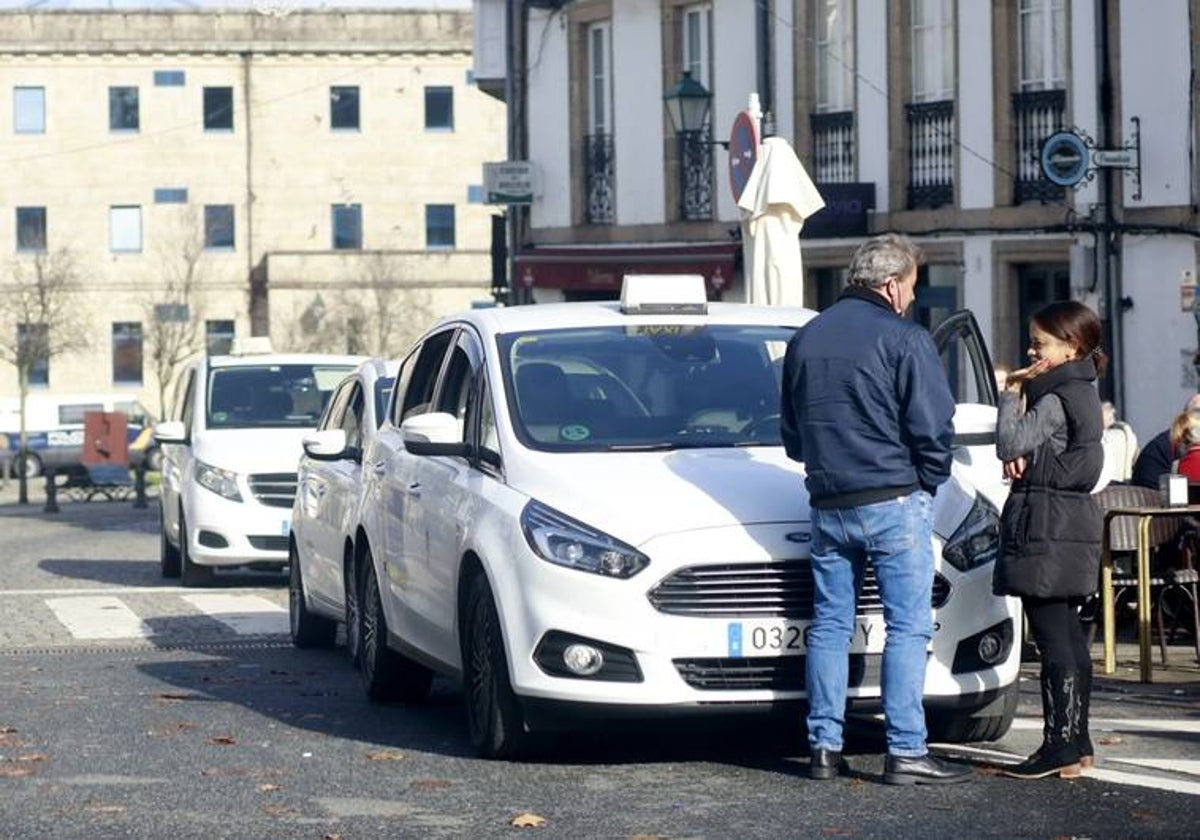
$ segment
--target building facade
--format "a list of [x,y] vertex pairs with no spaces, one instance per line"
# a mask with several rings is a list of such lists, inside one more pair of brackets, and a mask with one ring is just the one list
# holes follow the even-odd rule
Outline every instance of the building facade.
[[[997,365],[1023,365],[1028,317],[1045,302],[1069,297],[1085,301],[1103,315],[1113,371],[1102,387],[1145,440],[1163,428],[1197,386],[1194,362],[1199,321],[1181,300],[1197,274],[1200,178],[1196,167],[1200,2],[1111,0],[783,0],[476,0],[476,75],[482,89],[502,92],[512,69],[510,112],[521,120],[509,150],[534,163],[539,191],[527,213],[510,213],[520,233],[513,281],[518,297],[545,300],[613,294],[623,271],[694,271],[706,275],[711,293],[735,300],[745,296],[737,245],[740,216],[729,184],[729,151],[711,142],[729,139],[735,118],[756,92],[777,134],[791,142],[828,204],[806,222],[802,235],[805,304],[821,309],[836,298],[852,250],[867,236],[882,231],[904,231],[924,246],[929,264],[921,273],[916,317],[932,325],[955,309],[970,308],[978,319]],[[663,106],[685,71],[711,94],[710,120],[698,132],[680,133]],[[1042,143],[1062,130],[1079,137],[1084,162],[1074,173],[1070,147],[1041,167]],[[505,22],[512,10],[512,67],[506,66]]]
[[[127,390],[158,412],[159,376],[152,358],[164,332],[193,334],[192,352],[223,352],[237,336],[269,336],[275,349],[398,354],[434,317],[490,298],[492,209],[482,203],[482,162],[504,158],[505,106],[476,89],[472,75],[472,20],[469,11],[300,11],[279,17],[249,12],[80,11],[0,13],[0,90],[10,103],[0,110],[0,216],[7,215],[0,297],[15,276],[66,265],[76,281],[70,298],[76,342],[34,367],[30,387],[57,392]],[[16,369],[0,365],[0,393],[17,393]],[[35,334],[46,325],[5,323],[1,329]]]

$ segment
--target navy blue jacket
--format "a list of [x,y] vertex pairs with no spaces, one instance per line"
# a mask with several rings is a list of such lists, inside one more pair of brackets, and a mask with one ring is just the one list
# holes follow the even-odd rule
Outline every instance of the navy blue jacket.
[[874,290],[853,286],[846,289],[836,303],[797,332],[788,345],[784,367],[781,406],[781,432],[788,456],[806,464],[806,482],[812,505],[819,508],[848,507],[874,503],[922,489],[932,493],[950,476],[955,402],[929,332],[916,323],[896,315],[887,301]]

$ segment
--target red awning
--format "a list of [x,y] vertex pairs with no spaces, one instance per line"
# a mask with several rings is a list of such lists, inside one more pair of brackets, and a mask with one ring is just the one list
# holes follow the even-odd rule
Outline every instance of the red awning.
[[735,259],[741,245],[732,243],[558,247],[540,247],[528,250],[516,256],[516,283],[526,288],[544,288],[597,291],[610,290],[619,295],[624,275],[630,273],[657,274],[698,274],[704,276],[709,292],[716,294],[727,291],[733,282]]

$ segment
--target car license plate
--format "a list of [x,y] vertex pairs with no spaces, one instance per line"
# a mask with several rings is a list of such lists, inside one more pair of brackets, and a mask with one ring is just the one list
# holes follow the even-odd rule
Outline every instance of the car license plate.
[[[807,647],[807,635],[810,622],[775,619],[733,622],[727,623],[727,655],[732,658],[804,655]],[[855,620],[851,651],[857,653],[874,653],[883,651],[884,637],[884,624],[881,616],[858,616]]]
[[281,527],[280,534],[283,536],[287,536],[290,534],[291,520],[289,519],[284,519],[281,523]]

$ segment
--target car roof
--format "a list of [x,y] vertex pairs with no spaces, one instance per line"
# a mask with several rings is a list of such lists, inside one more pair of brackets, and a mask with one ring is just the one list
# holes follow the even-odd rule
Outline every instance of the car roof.
[[282,354],[256,354],[212,356],[208,357],[208,363],[211,368],[223,368],[227,367],[302,364],[335,365],[345,365],[353,369],[368,359],[360,355],[348,355],[301,353]]
[[690,325],[729,324],[775,326],[801,326],[817,314],[814,310],[797,307],[765,306],[737,303],[708,303],[706,314],[646,314],[628,315],[623,313],[619,301],[538,304],[469,310],[440,319],[433,328],[449,323],[465,321],[476,325],[481,331],[492,334],[533,331],[560,328],[673,324]]

